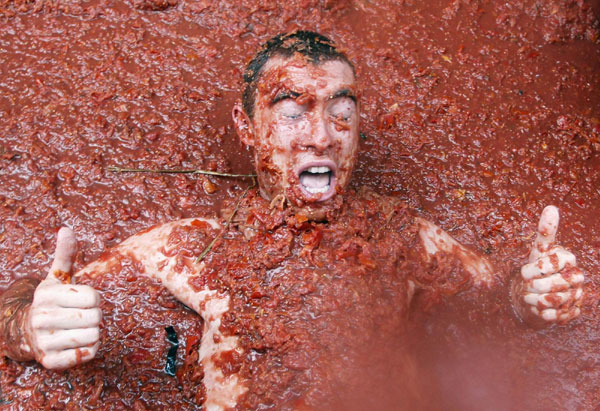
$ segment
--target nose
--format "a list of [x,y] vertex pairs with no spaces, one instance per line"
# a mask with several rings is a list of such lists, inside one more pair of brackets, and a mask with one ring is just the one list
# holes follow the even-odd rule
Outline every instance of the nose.
[[329,125],[328,125],[324,115],[317,115],[312,120],[309,134],[304,142],[305,148],[311,148],[318,152],[322,152],[329,148],[332,144],[332,137]]

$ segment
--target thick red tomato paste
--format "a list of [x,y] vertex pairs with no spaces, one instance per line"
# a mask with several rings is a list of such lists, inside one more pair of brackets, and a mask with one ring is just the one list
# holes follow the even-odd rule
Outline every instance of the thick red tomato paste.
[[[241,94],[241,72],[259,45],[275,34],[299,28],[319,31],[341,45],[355,64],[361,88],[361,152],[345,204],[328,225],[289,220],[251,221],[246,208],[205,258],[212,270],[211,286],[232,291],[232,312],[224,317],[223,331],[239,334],[244,353],[221,357],[220,368],[243,375],[251,389],[239,399],[239,408],[416,407],[434,409],[592,409],[600,404],[599,304],[600,206],[600,92],[599,4],[595,1],[365,0],[218,1],[149,0],[60,2],[42,1],[0,1],[0,287],[24,276],[43,277],[49,268],[57,229],[64,225],[74,228],[79,240],[76,269],[99,257],[104,251],[142,229],[184,217],[217,216],[238,199],[249,182],[194,175],[114,174],[108,166],[160,169],[203,169],[224,172],[252,173],[251,153],[237,141],[229,113]],[[197,362],[203,321],[156,283],[137,275],[136,261],[121,261],[121,272],[89,280],[103,295],[102,346],[95,361],[60,373],[6,359],[0,360],[0,402],[8,409],[200,409],[205,398],[202,369]],[[520,322],[511,307],[507,284],[517,268],[525,262],[540,211],[550,203],[562,210],[558,241],[577,255],[579,265],[588,272],[582,316],[567,324],[537,331]],[[411,218],[416,215],[430,219],[498,266],[497,281],[488,291],[471,286],[453,261],[438,261],[450,282],[437,284],[426,268],[412,266]],[[408,305],[402,290],[409,274],[429,287]],[[175,377],[164,371],[172,344],[164,328],[172,326],[178,337]],[[355,195],[365,188],[384,194],[372,208]],[[200,253],[213,238],[206,235],[190,242],[190,253]],[[390,198],[401,213],[385,214]]]

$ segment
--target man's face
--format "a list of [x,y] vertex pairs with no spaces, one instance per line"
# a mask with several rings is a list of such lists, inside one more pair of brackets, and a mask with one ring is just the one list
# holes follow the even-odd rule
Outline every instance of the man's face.
[[356,158],[359,133],[359,111],[355,79],[351,66],[340,60],[327,61],[319,65],[314,65],[299,55],[287,59],[276,57],[267,62],[257,86],[254,116],[252,123],[254,134],[255,162],[262,196],[270,200],[284,197],[294,208],[306,210],[308,214],[317,214],[338,193],[348,184]]

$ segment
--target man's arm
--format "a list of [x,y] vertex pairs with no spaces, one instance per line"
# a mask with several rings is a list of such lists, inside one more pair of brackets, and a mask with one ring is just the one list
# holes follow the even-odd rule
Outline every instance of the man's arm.
[[425,250],[424,260],[428,262],[439,252],[446,253],[458,257],[466,271],[471,275],[474,284],[487,286],[490,285],[493,279],[494,270],[492,264],[484,257],[479,255],[465,247],[453,238],[445,231],[431,222],[421,218],[415,218],[419,227],[419,235]]
[[133,236],[112,249],[100,259],[90,264],[74,275],[78,278],[85,275],[92,277],[120,269],[121,257],[129,258],[140,264],[142,271],[138,274],[150,277],[162,283],[178,300],[198,313],[204,321],[203,331],[199,353],[199,361],[202,365],[204,373],[203,382],[206,389],[206,399],[204,405],[206,409],[216,410],[234,408],[237,402],[237,398],[247,390],[235,373],[225,376],[216,361],[224,353],[240,349],[237,336],[225,335],[220,331],[221,317],[230,309],[230,298],[228,294],[221,294],[205,285],[193,287],[189,280],[200,279],[196,284],[203,284],[202,276],[205,271],[205,263],[197,260],[198,255],[190,255],[188,245],[182,232],[207,232],[209,240],[222,228],[217,220],[198,218],[190,218],[161,225]]
[[[67,368],[92,359],[98,350],[100,313],[98,307],[100,300],[99,293],[89,286],[65,284],[58,279],[70,278],[71,259],[75,252],[75,237],[69,229],[61,229],[57,239],[56,256],[48,277],[37,286],[34,281],[22,290],[16,283],[1,296],[6,303],[0,306],[0,313],[15,306],[16,312],[8,311],[9,321],[0,321],[0,336],[14,335],[4,341],[4,354],[16,360],[30,360],[35,359],[47,368]],[[197,262],[197,255],[188,255],[185,240],[173,234],[176,230],[197,230],[215,233],[221,226],[216,220],[193,218],[164,224],[135,235],[110,250],[99,259],[89,264],[74,275],[73,279],[80,279],[84,276],[95,277],[119,269],[123,257],[134,259],[144,268],[138,274],[150,277],[160,282],[179,300],[200,314],[204,321],[204,325],[198,361],[203,365],[206,394],[205,408],[210,409],[223,409],[235,407],[238,397],[247,390],[236,374],[225,375],[215,361],[225,352],[239,349],[238,337],[222,335],[220,328],[222,315],[229,310],[229,295],[222,295],[206,286],[198,290],[191,286],[189,279],[202,277],[205,262]],[[16,328],[20,331],[15,334],[10,331]]]
[[181,237],[176,234],[177,230],[187,230],[206,233],[210,239],[210,230],[217,233],[221,226],[217,220],[201,218],[189,218],[162,224],[141,232],[130,237],[108,251],[95,261],[90,263],[74,275],[76,279],[85,276],[93,277],[121,269],[121,257],[130,258],[144,268],[137,274],[156,279],[164,286],[181,302],[201,315],[203,311],[203,305],[209,294],[214,295],[216,291],[197,291],[190,284],[189,279],[201,276],[204,269],[204,262],[197,261],[197,255],[187,255],[189,245],[185,237]]
[[[548,325],[554,322],[565,322],[579,316],[583,294],[584,275],[576,265],[576,260],[574,255],[562,247],[555,245],[555,238],[559,220],[558,208],[551,206],[545,208],[540,219],[537,236],[530,255],[529,263],[521,267],[520,274],[512,280],[511,293],[515,310],[523,320],[531,325],[538,326]],[[428,261],[438,252],[447,253],[458,257],[466,271],[472,276],[475,285],[491,285],[494,272],[493,265],[484,257],[476,254],[459,243],[446,232],[427,220],[416,218],[419,225],[419,234],[425,250],[424,260]]]

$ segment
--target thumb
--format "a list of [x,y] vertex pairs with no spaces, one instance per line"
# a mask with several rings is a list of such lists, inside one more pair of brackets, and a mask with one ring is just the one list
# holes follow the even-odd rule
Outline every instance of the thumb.
[[77,249],[77,242],[74,234],[72,230],[63,226],[58,233],[54,259],[46,279],[54,279],[66,283],[71,283],[71,273],[72,261]]
[[557,207],[553,206],[547,206],[543,210],[539,221],[536,238],[532,247],[529,258],[529,262],[533,262],[546,253],[554,245],[559,222],[559,211]]

